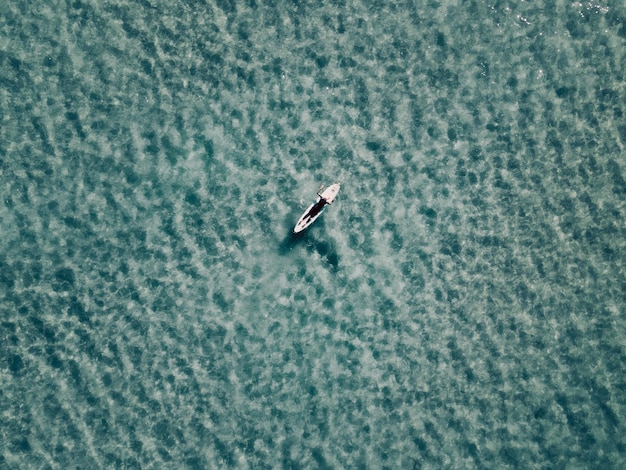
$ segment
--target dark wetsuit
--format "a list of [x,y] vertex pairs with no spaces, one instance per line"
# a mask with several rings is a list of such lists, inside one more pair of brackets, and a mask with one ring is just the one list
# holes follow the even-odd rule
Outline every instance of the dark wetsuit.
[[308,214],[307,214],[309,218],[312,218],[319,214],[320,212],[324,207],[324,206],[328,204],[326,200],[326,199],[320,197],[320,199],[311,209]]

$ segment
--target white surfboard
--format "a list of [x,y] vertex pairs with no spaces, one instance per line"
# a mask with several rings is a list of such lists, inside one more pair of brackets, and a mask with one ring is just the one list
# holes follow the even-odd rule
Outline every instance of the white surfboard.
[[327,205],[332,204],[340,189],[340,184],[336,183],[326,188],[320,195],[318,190],[318,197],[315,203],[311,204],[302,215],[292,231],[296,234],[301,232],[310,226],[322,213],[325,209]]

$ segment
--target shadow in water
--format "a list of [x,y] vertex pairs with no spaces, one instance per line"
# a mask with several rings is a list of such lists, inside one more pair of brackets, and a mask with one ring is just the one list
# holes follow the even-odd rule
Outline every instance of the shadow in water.
[[290,253],[294,248],[303,247],[308,253],[318,253],[320,257],[328,263],[333,271],[337,270],[339,263],[339,258],[335,244],[332,240],[322,240],[317,238],[311,231],[315,232],[324,233],[323,228],[324,224],[317,221],[317,226],[314,228],[312,227],[298,234],[294,234],[291,227],[279,247],[279,253],[284,256]]

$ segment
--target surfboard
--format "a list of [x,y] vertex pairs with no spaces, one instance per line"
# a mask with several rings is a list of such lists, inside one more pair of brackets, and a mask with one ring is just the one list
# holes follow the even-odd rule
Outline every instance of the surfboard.
[[316,201],[308,207],[306,211],[302,215],[294,227],[293,232],[296,234],[301,232],[310,226],[324,211],[327,205],[332,204],[338,193],[340,188],[340,184],[336,183],[327,187],[321,194],[318,191],[318,197]]

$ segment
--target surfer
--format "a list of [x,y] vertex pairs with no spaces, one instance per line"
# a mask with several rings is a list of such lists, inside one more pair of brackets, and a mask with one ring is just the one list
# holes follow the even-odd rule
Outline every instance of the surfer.
[[323,211],[326,205],[331,205],[339,191],[340,185],[335,183],[324,190],[324,186],[322,185],[317,192],[318,199],[315,203],[311,204],[298,221],[293,230],[294,233],[300,233],[313,223],[320,215]]
[[332,204],[323,195],[324,185],[321,185],[317,192],[319,199],[315,204],[310,210],[308,214],[309,217],[314,217],[327,205]]
[[308,214],[309,219],[310,218],[314,217],[323,209],[325,205],[330,204],[325,198],[321,196],[318,191],[318,196],[320,197],[319,201],[312,207]]

